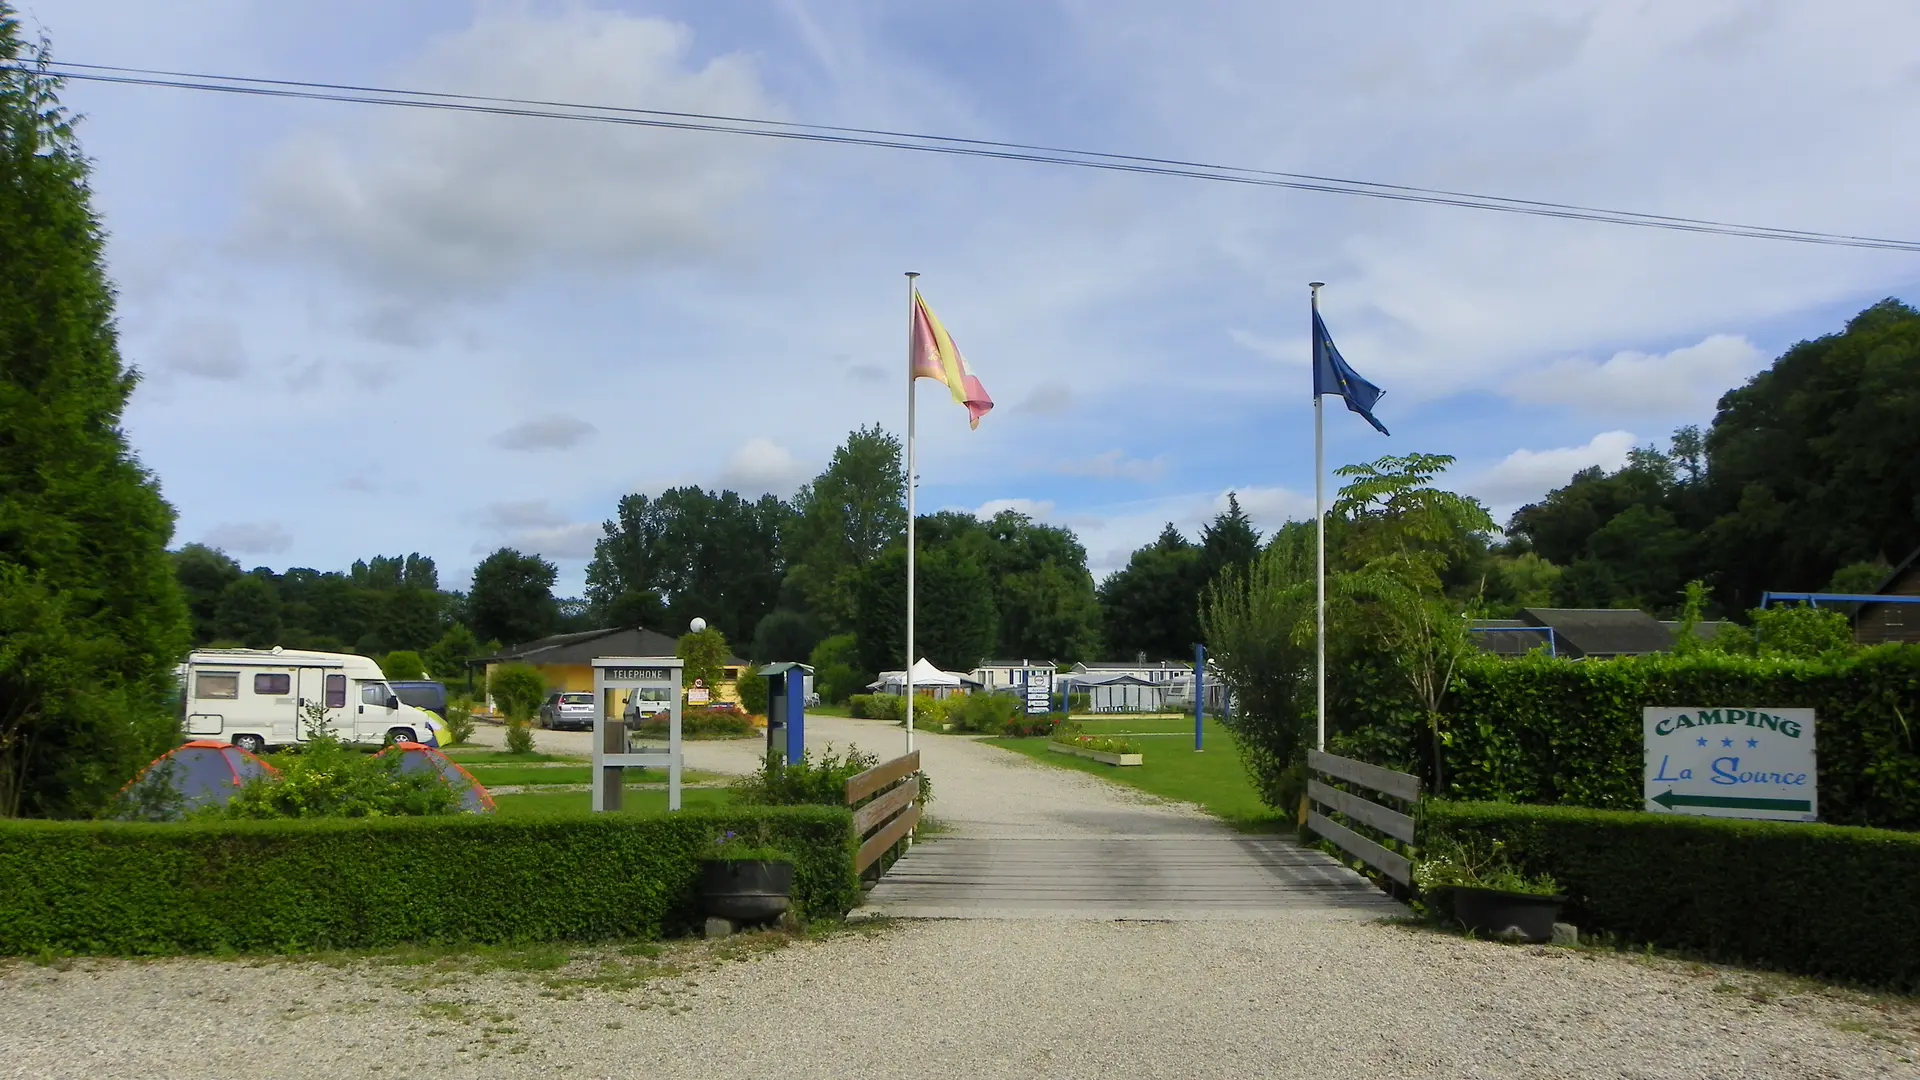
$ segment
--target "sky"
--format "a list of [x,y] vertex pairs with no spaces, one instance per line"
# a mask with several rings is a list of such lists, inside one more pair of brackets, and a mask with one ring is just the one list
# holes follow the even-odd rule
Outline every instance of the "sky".
[[[339,568],[377,553],[431,554],[450,588],[499,545],[540,552],[560,567],[559,592],[578,594],[594,541],[621,495],[689,484],[790,496],[858,425],[903,431],[908,270],[999,406],[975,430],[935,384],[919,389],[920,510],[1010,508],[1075,529],[1101,577],[1172,522],[1193,536],[1234,491],[1262,528],[1312,516],[1314,479],[1307,281],[1323,281],[1321,312],[1349,364],[1383,389],[1384,437],[1329,399],[1327,467],[1414,451],[1455,456],[1446,484],[1481,498],[1500,520],[1571,476],[1712,418],[1715,401],[1795,342],[1828,333],[1883,296],[1920,302],[1920,256],[1643,229],[1323,194],[744,137],[71,82],[62,97],[80,121],[119,301],[123,356],[143,374],[125,418],[130,441],[179,513],[176,541],[217,545],[248,566]],[[1920,239],[1920,58],[1920,8],[1904,0],[1477,3],[1467,15],[1413,2],[1333,5],[1247,0],[1181,6],[1137,0],[739,0],[733,3],[20,0],[25,21],[66,61],[690,111],[1074,147],[1810,230]]]

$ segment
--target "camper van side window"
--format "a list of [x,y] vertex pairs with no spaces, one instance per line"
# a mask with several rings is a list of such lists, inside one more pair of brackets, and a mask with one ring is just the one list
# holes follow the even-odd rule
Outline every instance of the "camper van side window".
[[347,680],[346,675],[328,674],[325,681],[325,707],[330,708],[344,708],[347,700]]
[[253,692],[260,696],[285,696],[290,694],[290,675],[285,673],[258,673],[254,675]]
[[239,677],[238,673],[220,673],[202,672],[197,674],[195,694],[196,699],[237,699],[238,693]]

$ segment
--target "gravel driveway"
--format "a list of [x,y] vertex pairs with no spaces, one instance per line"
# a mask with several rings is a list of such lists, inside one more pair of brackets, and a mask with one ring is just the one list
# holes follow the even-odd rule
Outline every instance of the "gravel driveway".
[[[0,1078],[365,1077],[915,1077],[1706,1078],[1920,1077],[1920,1003],[1820,989],[1794,980],[1595,952],[1475,942],[1303,905],[1249,920],[1020,919],[878,920],[814,940],[748,939],[672,945],[657,959],[596,947],[503,960],[484,953],[426,963],[201,960],[81,961],[55,967],[0,961]],[[1190,808],[1163,805],[1088,775],[1047,767],[962,738],[922,736],[923,759],[937,786],[934,812],[964,838],[1108,837],[1148,822],[1170,834],[1218,828]],[[898,753],[900,729],[871,722],[816,718],[809,741]],[[689,765],[722,772],[752,767],[753,744],[690,744]]]

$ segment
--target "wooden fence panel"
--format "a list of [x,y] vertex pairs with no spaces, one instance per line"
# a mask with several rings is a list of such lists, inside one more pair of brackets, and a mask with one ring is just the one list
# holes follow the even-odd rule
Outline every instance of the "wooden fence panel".
[[853,805],[863,798],[886,787],[898,779],[916,773],[920,770],[920,756],[918,750],[901,757],[882,763],[851,778],[846,782],[845,795],[847,805]]
[[1421,782],[1419,777],[1315,750],[1310,750],[1308,755],[1310,768],[1336,778],[1354,783],[1408,802],[1417,802],[1420,796]]
[[1354,794],[1336,789],[1311,779],[1308,783],[1308,795],[1314,801],[1370,826],[1405,843],[1415,843],[1415,822],[1411,816],[1394,811]]
[[1404,886],[1411,886],[1411,860],[1391,851],[1344,826],[1327,818],[1316,811],[1309,811],[1308,825],[1312,830]]

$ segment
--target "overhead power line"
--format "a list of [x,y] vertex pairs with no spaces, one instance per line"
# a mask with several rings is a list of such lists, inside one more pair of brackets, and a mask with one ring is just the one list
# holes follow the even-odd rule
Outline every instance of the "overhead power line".
[[248,96],[326,101],[747,136],[798,142],[878,148],[1200,180],[1646,228],[1865,249],[1920,252],[1920,241],[1761,226],[1682,216],[1665,215],[1157,157],[868,128],[834,126],[705,113],[292,80],[243,77],[53,61],[41,67],[7,66],[76,81],[183,89]]

